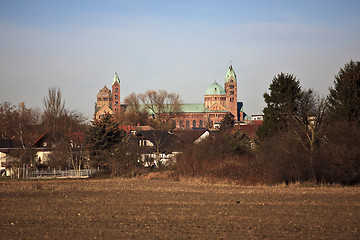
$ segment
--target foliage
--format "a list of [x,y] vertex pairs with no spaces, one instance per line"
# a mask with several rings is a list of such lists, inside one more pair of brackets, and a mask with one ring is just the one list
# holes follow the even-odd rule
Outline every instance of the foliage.
[[38,111],[27,108],[24,103],[21,103],[17,106],[11,104],[7,102],[5,102],[0,105],[0,138],[5,139],[12,139],[20,143],[22,148],[24,148],[34,142],[39,135],[40,134],[38,126],[40,121],[40,115]]
[[243,130],[239,128],[235,128],[230,132],[226,134],[225,134],[223,143],[224,142],[228,147],[230,152],[234,155],[239,155],[246,154],[250,153],[252,144],[250,138],[247,133]]
[[334,87],[330,88],[330,93],[328,98],[329,102],[329,113],[333,120],[343,120],[353,122],[360,127],[360,62],[349,61],[351,62],[345,64],[344,68],[341,68],[338,74],[335,76]]
[[87,140],[90,153],[90,158],[92,166],[100,167],[109,169],[113,175],[119,174],[124,168],[136,165],[137,156],[137,152],[134,148],[136,145],[129,141],[129,137],[124,130],[119,128],[119,124],[114,119],[112,115],[107,114],[99,121],[95,120],[90,127],[88,132],[88,136]]
[[291,74],[287,74],[281,73],[274,77],[272,82],[269,87],[270,93],[264,93],[264,99],[267,105],[263,110],[264,116],[264,121],[262,125],[258,128],[257,134],[260,139],[274,135],[278,131],[288,131],[292,123],[293,117],[292,119],[293,114],[297,112],[298,105],[298,101],[301,96],[301,87],[299,81]]
[[254,158],[250,151],[251,145],[250,139],[242,129],[235,128],[235,129],[224,132],[218,132],[216,136],[210,136],[197,144],[187,145],[182,153],[178,156],[176,164],[176,170],[179,175],[194,177],[206,177],[226,179],[233,181],[251,181],[261,168],[255,169]]
[[352,184],[360,184],[360,128],[350,122],[343,120],[345,121],[337,121],[327,125],[324,131],[325,139],[319,157],[322,161],[317,164],[318,177],[320,181],[331,183]]
[[222,133],[222,132],[226,132],[231,130],[233,127],[235,122],[234,118],[231,113],[227,113],[223,118],[220,123],[220,127],[218,131]]

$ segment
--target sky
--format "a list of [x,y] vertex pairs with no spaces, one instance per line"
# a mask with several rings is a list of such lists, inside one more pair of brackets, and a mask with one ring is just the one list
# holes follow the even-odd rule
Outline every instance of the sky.
[[244,102],[244,110],[248,115],[261,113],[265,105],[263,97],[274,77],[281,72],[294,74],[304,89],[312,88],[322,96],[327,96],[329,87],[333,87],[334,77],[342,67],[351,60],[360,62],[360,0],[298,0],[255,0],[251,1],[213,0],[170,1],[164,0],[128,0],[76,1],[0,0],[0,103],[9,102],[16,105],[24,101],[27,107],[43,109],[43,99],[51,87],[59,87],[67,109],[79,111],[89,119],[93,117],[97,93],[105,85],[110,89],[114,73],[118,73],[121,83],[121,101],[132,92],[143,93],[152,89],[163,89],[181,94],[184,103],[203,103],[205,90],[215,81],[222,85],[228,68],[231,63],[238,79],[238,101]]

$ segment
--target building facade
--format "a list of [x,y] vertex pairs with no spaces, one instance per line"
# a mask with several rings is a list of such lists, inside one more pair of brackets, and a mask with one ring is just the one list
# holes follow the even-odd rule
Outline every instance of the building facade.
[[113,114],[119,112],[120,112],[120,80],[116,72],[115,73],[112,83],[112,91],[106,87],[106,85],[100,90],[99,91],[97,95],[97,100],[95,106],[95,118],[100,120],[102,116],[106,114]]
[[[204,94],[204,102],[196,104],[182,104],[181,107],[182,111],[172,119],[173,125],[176,128],[207,128],[212,129],[216,128],[227,113],[231,113],[233,115],[236,122],[241,122],[244,120],[243,103],[238,101],[237,92],[237,77],[231,64],[225,76],[224,85],[223,87],[215,81],[206,90]],[[118,112],[120,113],[120,80],[116,72],[112,83],[112,91],[105,86],[100,90],[97,96],[97,100],[95,110],[95,115],[96,119],[100,119],[106,113],[114,114]]]

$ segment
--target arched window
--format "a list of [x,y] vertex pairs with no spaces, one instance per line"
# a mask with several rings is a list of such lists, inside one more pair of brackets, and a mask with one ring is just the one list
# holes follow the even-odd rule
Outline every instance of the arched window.
[[193,126],[195,129],[196,125],[196,120],[193,120]]
[[187,121],[186,119],[186,127],[189,128],[190,126],[188,119]]
[[179,126],[180,128],[183,127],[183,123],[181,119],[179,122]]
[[204,127],[203,126],[203,122],[204,121],[200,120],[199,125],[200,128]]

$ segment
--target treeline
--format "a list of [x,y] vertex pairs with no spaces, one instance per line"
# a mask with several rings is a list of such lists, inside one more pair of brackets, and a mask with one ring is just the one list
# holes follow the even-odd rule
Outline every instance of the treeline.
[[[170,166],[175,178],[191,177],[215,179],[246,184],[266,183],[271,184],[309,181],[319,183],[359,184],[360,180],[360,62],[349,61],[335,77],[334,84],[329,90],[328,96],[319,96],[313,89],[303,89],[298,79],[291,74],[281,73],[274,77],[268,91],[264,95],[266,106],[263,110],[264,116],[263,124],[257,130],[255,139],[250,137],[240,126],[234,126],[234,120],[230,114],[225,116],[218,131],[197,144],[184,141],[181,145],[181,154],[177,156],[176,165]],[[78,170],[85,166],[99,167],[105,169],[109,175],[131,176],[142,173],[144,168],[139,162],[141,149],[136,141],[132,141],[129,135],[120,126],[150,125],[155,128],[167,132],[173,128],[171,117],[176,116],[182,101],[178,94],[151,90],[143,94],[130,94],[125,100],[129,110],[114,116],[107,115],[100,120],[94,119],[90,125],[80,113],[66,109],[59,88],[50,88],[47,96],[44,97],[44,111],[27,108],[23,102],[17,106],[7,103],[0,104],[0,134],[2,139],[12,139],[19,143],[19,150],[13,153],[18,161],[14,165],[41,167],[35,157],[36,151],[30,147],[42,134],[49,134],[54,145],[50,146],[52,152],[45,167],[65,168]]]
[[264,115],[263,123],[256,132],[257,138],[251,141],[243,131],[233,126],[229,115],[222,121],[220,130],[216,136],[208,139],[200,144],[188,146],[177,162],[177,175],[182,176],[220,178],[229,181],[254,184],[261,183],[301,182],[306,181],[321,183],[359,184],[360,180],[360,122],[359,118],[360,108],[360,62],[349,61],[339,72],[335,77],[334,86],[330,88],[328,96],[322,98],[313,89],[302,89],[299,80],[291,74],[281,73],[274,77],[269,88],[269,92],[263,93],[266,106],[263,111]]
[[11,163],[13,167],[18,167],[26,165],[28,167],[45,167],[40,164],[39,159],[36,159],[36,150],[31,147],[42,135],[47,134],[54,144],[48,147],[54,149],[47,166],[54,167],[58,169],[64,168],[74,168],[75,165],[79,166],[79,162],[75,163],[74,161],[80,161],[81,158],[85,158],[85,148],[82,157],[74,157],[79,154],[71,152],[76,141],[80,146],[81,142],[78,136],[74,136],[74,133],[86,133],[88,125],[84,116],[80,113],[76,111],[71,111],[65,108],[65,103],[59,88],[53,87],[48,89],[48,95],[43,98],[44,107],[43,110],[27,108],[23,102],[18,105],[14,105],[8,102],[0,103],[0,139],[13,140],[16,150],[9,153],[13,156],[15,161]]

